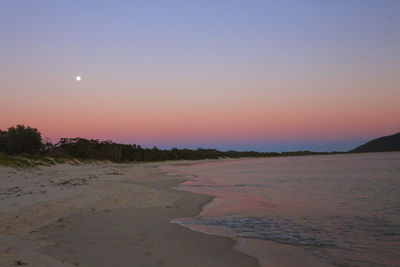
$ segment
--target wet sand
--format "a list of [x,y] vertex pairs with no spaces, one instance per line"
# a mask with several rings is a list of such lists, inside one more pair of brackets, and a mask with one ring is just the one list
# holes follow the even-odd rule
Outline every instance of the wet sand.
[[257,259],[233,249],[235,242],[228,238],[212,236],[190,230],[169,222],[174,218],[194,216],[201,210],[202,205],[210,201],[211,197],[192,193],[172,190],[169,187],[178,185],[181,181],[164,175],[158,168],[159,164],[139,164],[141,165],[103,163],[97,164],[74,166],[66,164],[22,170],[17,170],[0,166],[0,266],[12,266],[26,264],[30,266],[259,266]]

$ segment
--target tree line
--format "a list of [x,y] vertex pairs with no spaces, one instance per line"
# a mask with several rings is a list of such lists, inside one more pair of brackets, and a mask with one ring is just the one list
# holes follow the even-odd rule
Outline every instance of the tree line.
[[134,144],[121,144],[110,141],[99,141],[98,139],[72,138],[61,138],[58,142],[54,144],[49,141],[43,142],[41,134],[38,129],[22,125],[18,125],[15,127],[11,127],[6,131],[0,131],[0,152],[10,155],[42,155],[51,157],[66,158],[73,158],[86,160],[109,160],[117,162],[144,162],[155,161],[178,160],[192,160],[247,157],[265,157],[288,156],[319,154],[329,154],[326,152],[322,153],[318,152],[304,151],[288,152],[276,153],[278,152],[232,151],[221,151],[214,149],[209,149],[199,148],[195,150],[173,148],[168,150],[155,147],[151,148],[143,148],[142,146]]

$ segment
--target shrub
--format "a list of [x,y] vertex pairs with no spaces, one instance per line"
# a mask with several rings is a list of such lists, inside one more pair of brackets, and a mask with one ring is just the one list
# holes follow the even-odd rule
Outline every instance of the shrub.
[[9,154],[35,154],[40,152],[43,147],[41,134],[36,128],[32,128],[28,126],[20,125],[15,126],[17,127],[9,127],[7,132],[1,131],[0,136],[0,150],[5,152]]

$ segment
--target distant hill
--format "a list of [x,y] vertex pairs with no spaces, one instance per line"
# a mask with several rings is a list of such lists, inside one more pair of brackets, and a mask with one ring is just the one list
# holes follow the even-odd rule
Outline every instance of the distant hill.
[[400,132],[398,133],[393,135],[381,137],[368,142],[348,152],[375,152],[396,151],[400,151]]

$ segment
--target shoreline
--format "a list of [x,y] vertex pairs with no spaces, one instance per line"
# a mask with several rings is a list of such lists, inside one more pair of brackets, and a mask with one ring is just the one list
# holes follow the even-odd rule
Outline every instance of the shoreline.
[[[40,197],[42,191],[24,194],[20,192],[30,190],[25,188],[10,196],[14,202],[19,200],[22,207],[8,210],[8,203],[2,202],[0,215],[2,219],[0,237],[0,245],[5,248],[0,253],[0,264],[11,266],[25,263],[35,266],[102,266],[134,264],[136,266],[175,266],[179,265],[206,266],[259,266],[257,259],[234,249],[235,242],[232,238],[213,236],[193,231],[170,221],[175,218],[196,216],[205,204],[209,203],[214,197],[170,189],[185,180],[166,176],[158,167],[164,164],[153,163],[129,165],[108,163],[79,166],[71,166],[61,165],[35,168],[35,170],[17,170],[1,166],[11,177],[23,174],[25,180],[34,175],[37,181],[42,176],[56,180],[45,185],[39,185],[40,189],[55,190],[55,199],[41,199],[24,204],[23,198]],[[57,173],[58,169],[64,170],[63,175],[75,168],[75,173],[69,173],[72,179],[66,180]],[[80,178],[74,176],[96,176],[92,172],[97,172],[97,179]],[[63,187],[68,186],[61,197],[57,195]],[[76,190],[74,194],[65,192]],[[1,189],[5,186],[2,182]]]
[[[174,218],[174,223],[191,230],[211,236],[217,236],[231,239],[235,241],[234,249],[257,259],[260,266],[268,266],[272,267],[291,266],[299,267],[308,266],[322,266],[324,267],[335,266],[321,258],[314,255],[303,248],[291,245],[268,240],[262,240],[250,238],[237,238],[234,233],[228,229],[225,231],[219,231],[215,229],[215,226],[197,228],[196,225],[186,225],[185,222],[186,217]],[[214,200],[219,198],[219,196],[212,193],[212,191],[208,192],[202,192],[192,191],[184,187],[178,186],[173,190],[178,190],[181,192],[188,192],[196,194],[206,195],[212,198],[210,202],[204,204],[204,205],[208,204]],[[215,161],[203,162],[178,163],[172,165],[176,166],[180,166],[213,162],[217,162]],[[174,177],[185,177],[185,173],[178,172],[178,173],[171,172],[168,170],[165,172]],[[203,216],[203,209],[195,216],[190,216],[194,219],[199,216]],[[191,173],[186,173],[190,176],[194,174]],[[183,179],[185,181],[191,178]],[[179,220],[183,218],[183,222]]]

